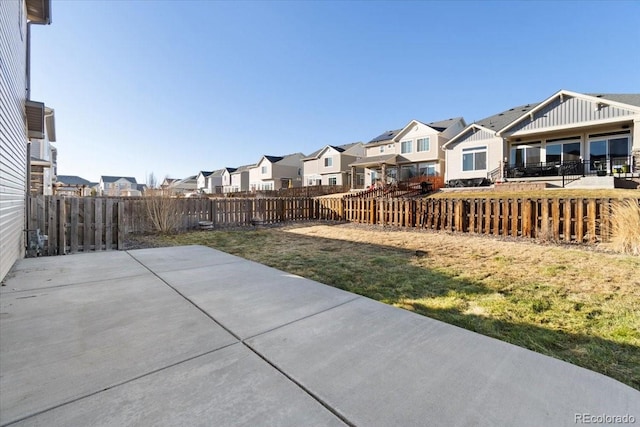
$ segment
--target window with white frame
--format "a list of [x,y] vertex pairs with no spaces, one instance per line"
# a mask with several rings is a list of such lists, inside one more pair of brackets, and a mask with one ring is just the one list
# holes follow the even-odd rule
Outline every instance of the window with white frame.
[[402,141],[401,144],[401,153],[403,154],[412,152],[412,140],[408,140],[406,141]]
[[385,151],[385,146],[383,145],[381,146],[380,147],[379,152],[382,153]]
[[267,166],[262,166],[261,169],[261,173],[263,174],[267,174]]
[[463,171],[467,171],[486,170],[487,166],[487,147],[474,147],[470,148],[463,149],[463,154],[462,158],[463,162],[462,169]]
[[430,147],[430,140],[427,136],[427,138],[421,138],[417,140],[417,151],[420,152],[425,151],[429,151]]
[[337,184],[337,178],[335,177],[329,177],[328,180],[328,184],[331,186],[336,186]]
[[328,157],[324,158],[324,166],[327,167],[331,167],[333,164],[333,159],[331,157]]

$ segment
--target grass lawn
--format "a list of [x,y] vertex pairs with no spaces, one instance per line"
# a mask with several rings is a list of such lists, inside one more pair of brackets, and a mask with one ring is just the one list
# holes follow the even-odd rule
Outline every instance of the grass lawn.
[[640,258],[585,249],[500,240],[482,237],[343,224],[303,224],[276,228],[255,229],[243,231],[206,231],[167,236],[146,236],[144,244],[160,246],[202,244],[330,285],[356,293],[546,354],[607,375],[640,390]]

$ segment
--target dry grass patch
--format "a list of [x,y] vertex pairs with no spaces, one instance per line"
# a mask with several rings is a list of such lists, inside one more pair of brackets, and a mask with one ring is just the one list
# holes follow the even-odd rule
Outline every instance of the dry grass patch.
[[614,251],[636,255],[640,255],[640,205],[637,200],[628,199],[611,204],[612,220],[612,237],[609,245]]

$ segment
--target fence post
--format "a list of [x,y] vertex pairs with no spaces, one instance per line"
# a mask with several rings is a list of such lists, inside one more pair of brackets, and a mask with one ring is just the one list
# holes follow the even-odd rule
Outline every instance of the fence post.
[[124,248],[125,235],[124,212],[124,203],[121,199],[117,203],[117,212],[118,210],[117,218],[118,222],[117,231],[117,250],[123,250]]

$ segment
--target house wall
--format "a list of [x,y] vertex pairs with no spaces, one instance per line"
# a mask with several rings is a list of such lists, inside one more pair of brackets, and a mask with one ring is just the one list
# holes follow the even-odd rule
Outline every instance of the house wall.
[[272,176],[274,183],[274,189],[279,190],[277,189],[283,188],[282,181],[283,178],[291,179],[293,187],[298,187],[302,186],[302,164],[289,165],[279,162],[272,165]]
[[303,162],[303,186],[308,186],[310,179],[316,180],[317,179],[321,179],[320,170],[321,170],[320,165],[320,159],[314,159],[312,160],[308,160]]
[[208,180],[203,174],[199,174],[196,179],[197,183],[197,190],[200,191],[202,190],[206,193],[210,193],[210,190],[208,186]]
[[[492,133],[481,130],[474,133],[468,133],[468,136],[457,141],[451,146],[447,147],[445,161],[446,162],[445,181],[456,179],[487,178],[489,172],[499,167],[504,151],[504,143],[502,138],[493,136]],[[463,171],[463,149],[475,147],[487,147],[487,167],[485,170]]]
[[249,170],[244,171],[231,173],[230,176],[230,182],[229,186],[225,190],[225,192],[248,191],[249,189]]
[[[395,148],[395,152],[413,162],[444,160],[444,152],[440,149],[442,141],[438,138],[439,133],[433,129],[423,124],[419,123],[403,135],[396,137]],[[417,151],[417,139],[426,138],[428,137],[430,141],[429,146],[429,150],[420,152]],[[405,141],[412,141],[412,151],[409,153],[402,153],[401,144]]]
[[0,1],[0,58],[2,58],[0,74],[0,121],[2,125],[0,151],[0,281],[5,276],[16,260],[24,256],[25,248],[24,239],[27,160],[27,133],[24,110],[26,81],[26,48],[27,34],[26,13],[23,1]]
[[[393,141],[387,142],[389,143],[381,144],[376,143],[373,147],[365,147],[365,157],[369,157],[390,154],[394,154],[398,152],[395,148]],[[384,147],[384,152],[379,151],[382,144]]]

